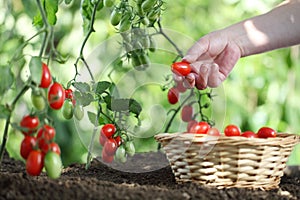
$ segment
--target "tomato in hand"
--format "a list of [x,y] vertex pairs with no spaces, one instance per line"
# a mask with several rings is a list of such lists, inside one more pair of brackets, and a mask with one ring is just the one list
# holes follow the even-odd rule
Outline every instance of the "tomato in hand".
[[60,155],[52,151],[50,151],[45,155],[44,162],[45,170],[46,170],[48,177],[53,178],[51,179],[56,179],[60,177],[62,169],[62,163]]
[[267,138],[271,137],[272,138],[276,137],[277,134],[275,130],[269,127],[263,127],[259,129],[257,133],[258,137],[261,138]]
[[52,77],[50,71],[48,67],[45,63],[42,63],[42,74],[41,81],[39,87],[44,88],[48,88],[50,85],[52,81]]
[[199,122],[195,124],[191,127],[189,131],[190,133],[205,134],[207,133],[210,127],[210,126],[207,122],[203,121]]
[[176,75],[186,76],[191,72],[191,68],[190,63],[189,63],[185,61],[180,61],[182,62],[176,62],[172,64],[171,69],[173,73],[178,74]]
[[29,154],[34,148],[36,144],[36,138],[31,136],[25,136],[21,143],[20,150],[20,155],[26,160],[28,158]]
[[115,133],[116,132],[116,128],[114,124],[105,124],[101,129],[101,133],[107,137],[107,138],[111,138]]
[[60,83],[54,82],[50,87],[48,91],[48,102],[51,108],[57,110],[61,108],[63,106],[65,98],[65,93],[63,88]]
[[179,98],[179,93],[177,89],[173,87],[174,88],[169,89],[167,96],[168,96],[168,100],[170,104],[176,104],[178,102]]
[[25,130],[22,130],[22,133],[25,135],[29,135],[35,132],[37,129],[40,123],[39,118],[37,116],[27,115],[23,117],[20,123],[20,126],[23,128],[25,128]]
[[231,125],[227,125],[224,130],[224,134],[227,136],[239,136],[241,135],[241,131],[239,127],[235,125],[229,124]]
[[182,109],[181,113],[181,117],[182,121],[187,122],[191,121],[193,116],[193,107],[190,105],[185,105]]
[[213,127],[212,127],[208,129],[207,134],[207,135],[216,136],[220,136],[221,135],[219,130],[217,128]]
[[246,131],[242,133],[241,136],[249,138],[258,138],[258,135],[252,131]]
[[114,155],[116,150],[117,150],[118,146],[116,142],[113,138],[109,138],[105,143],[103,149],[103,151],[105,151],[107,155]]
[[41,151],[37,150],[32,150],[29,154],[27,159],[26,162],[26,170],[28,174],[32,176],[36,176],[40,175],[41,172],[43,168],[43,153]]

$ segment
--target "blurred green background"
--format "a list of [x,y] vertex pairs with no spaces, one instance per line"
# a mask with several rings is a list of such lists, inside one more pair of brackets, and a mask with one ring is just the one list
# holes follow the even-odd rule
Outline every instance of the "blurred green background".
[[[232,123],[240,126],[242,130],[251,130],[256,131],[263,126],[270,126],[281,132],[300,133],[300,91],[300,60],[299,46],[295,46],[245,58],[240,59],[232,73],[222,86],[224,95],[219,97],[226,103],[224,109],[217,111],[225,116],[219,128]],[[188,43],[177,38],[175,42],[183,46],[183,52],[198,38],[212,31],[222,28],[246,18],[266,12],[282,1],[270,0],[178,0],[166,0],[162,18],[163,27],[177,32],[189,38]],[[0,67],[6,66],[13,54],[24,41],[36,33],[36,29],[32,24],[32,19],[37,11],[35,1],[19,0],[5,0],[0,2]],[[56,44],[59,51],[68,57],[68,61],[64,64],[53,62],[50,66],[53,74],[61,83],[66,84],[74,75],[74,64],[84,37],[82,29],[82,20],[80,12],[80,1],[75,0],[69,5],[61,4],[57,16],[58,20],[55,29]],[[72,121],[65,121],[59,111],[54,111],[50,114],[56,121],[55,126],[57,130],[56,140],[61,147],[64,165],[79,162],[86,162],[86,148],[82,139],[85,134],[89,134],[90,130],[76,128],[81,128]],[[17,80],[9,91],[0,97],[0,104],[10,103],[20,87],[28,75],[28,63],[31,55],[37,55],[40,47],[40,43],[36,37],[23,51],[24,57],[15,60],[9,65]],[[110,9],[102,9],[97,15],[97,19],[95,23],[95,32],[89,40],[84,53],[88,55],[102,42],[116,35],[115,29],[110,25],[109,20]],[[134,98],[142,100],[142,106],[150,107],[155,99],[159,99],[161,105],[168,106],[166,98],[161,98],[159,87],[154,89],[150,87],[149,91],[153,94],[151,98],[147,98],[147,93],[143,95],[144,90]],[[20,159],[19,152],[19,146],[23,136],[11,128],[7,147],[11,156]],[[19,103],[13,117],[13,122],[18,122],[24,114],[31,110],[30,91],[24,97],[24,101]],[[136,140],[137,151],[145,151],[154,150],[157,145],[152,138]],[[150,56],[153,62],[166,64],[171,63],[174,58],[174,54],[159,52]],[[298,145],[291,156],[288,165],[300,164],[300,146]],[[4,120],[0,119],[0,130],[1,142],[4,125]],[[151,73],[160,74],[161,72],[155,71]],[[0,75],[0,80],[6,77]]]

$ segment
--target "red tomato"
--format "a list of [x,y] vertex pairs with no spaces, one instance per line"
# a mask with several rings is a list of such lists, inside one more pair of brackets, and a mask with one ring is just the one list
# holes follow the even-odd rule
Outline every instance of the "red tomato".
[[72,89],[68,88],[70,89],[66,89],[65,92],[65,98],[67,99],[71,99],[73,102],[73,93]]
[[192,120],[188,122],[187,129],[187,131],[188,133],[193,125],[198,123],[196,120]]
[[246,131],[242,133],[241,136],[249,138],[258,138],[258,135],[255,133],[251,131]]
[[56,132],[54,128],[55,127],[53,127],[49,125],[45,124],[42,128],[39,129],[37,136],[37,138],[43,138],[48,141],[49,141],[53,140],[56,134]]
[[52,81],[52,77],[50,71],[48,67],[45,63],[42,63],[42,74],[41,81],[39,87],[44,88],[48,88],[50,85]]
[[102,127],[101,132],[101,133],[105,135],[107,138],[111,138],[115,133],[116,132],[116,128],[114,124],[106,124]]
[[121,136],[117,136],[114,138],[116,142],[118,147],[122,144]]
[[239,136],[241,135],[241,131],[239,127],[235,125],[230,124],[232,125],[227,125],[224,130],[224,134],[227,136]]
[[193,116],[193,107],[190,105],[186,105],[182,108],[181,117],[182,121],[187,122],[191,121]]
[[50,87],[48,93],[48,100],[49,104],[52,109],[56,109],[56,110],[60,109],[63,105],[65,98],[65,93],[63,88],[60,83],[54,82]]
[[29,135],[36,131],[38,127],[40,122],[38,117],[36,116],[27,115],[23,117],[20,123],[20,125],[22,128],[26,128],[26,130],[24,130],[21,132],[25,135]]
[[176,62],[172,64],[171,69],[173,73],[178,74],[176,75],[186,76],[191,72],[191,68],[190,63],[189,63],[185,61],[180,61],[182,62]]
[[49,148],[50,146],[49,151],[52,151],[58,154],[59,155],[61,155],[61,151],[59,145],[57,143],[53,142],[49,144]]
[[276,133],[277,134],[275,130],[269,127],[263,127],[259,129],[257,133],[258,137],[261,138],[265,138],[274,137],[272,138],[276,137]]
[[38,150],[32,150],[29,154],[29,155],[26,161],[26,170],[29,175],[34,176],[38,176],[41,172],[43,168],[43,157],[44,157],[42,152]]
[[34,148],[36,144],[36,138],[31,136],[25,136],[21,143],[20,150],[20,155],[25,159],[27,159],[29,154]]
[[172,87],[174,88],[169,89],[167,96],[168,96],[168,100],[170,104],[176,104],[178,102],[179,98],[179,92],[176,88]]
[[103,148],[102,153],[102,160],[107,163],[112,163],[114,159],[114,155],[108,155],[104,150]]
[[199,122],[193,125],[189,131],[190,133],[205,134],[206,134],[210,127],[210,126],[207,122],[203,121],[202,121],[200,122]]
[[217,128],[213,127],[212,127],[208,129],[207,134],[207,135],[216,136],[220,136],[221,135],[219,130]]
[[104,150],[106,154],[111,156],[112,154],[113,156],[116,150],[117,150],[118,146],[116,142],[113,138],[111,138],[107,140],[104,145],[103,150],[103,152]]

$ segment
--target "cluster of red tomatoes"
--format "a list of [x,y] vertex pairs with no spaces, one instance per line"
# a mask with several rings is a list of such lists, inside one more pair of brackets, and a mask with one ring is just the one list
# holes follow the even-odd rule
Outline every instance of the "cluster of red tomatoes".
[[111,163],[115,159],[118,161],[122,162],[126,162],[127,160],[127,155],[132,156],[135,154],[135,149],[134,145],[132,141],[126,141],[122,139],[120,135],[116,135],[117,130],[115,125],[113,124],[105,124],[101,129],[100,134],[99,141],[102,146],[103,146],[102,153],[102,160],[107,163]]
[[37,176],[41,173],[43,168],[45,167],[47,174],[50,178],[58,178],[61,173],[62,164],[60,155],[61,153],[60,148],[58,144],[54,142],[54,140],[56,133],[55,129],[51,126],[47,124],[40,126],[40,119],[36,116],[31,115],[27,115],[22,118],[20,124],[24,138],[21,143],[20,149],[20,153],[22,157],[26,160],[26,170],[28,174],[33,176]]
[[[240,128],[236,125],[230,124],[225,127],[224,131],[224,135],[227,136],[240,136],[250,138],[272,138],[276,137],[277,132],[273,129],[269,127],[261,127],[256,133],[252,131],[246,131],[242,132]],[[221,132],[216,128],[215,127],[211,127],[207,122],[203,121],[199,122],[193,120],[189,122],[187,130],[188,133],[205,134],[213,136],[221,136]]]

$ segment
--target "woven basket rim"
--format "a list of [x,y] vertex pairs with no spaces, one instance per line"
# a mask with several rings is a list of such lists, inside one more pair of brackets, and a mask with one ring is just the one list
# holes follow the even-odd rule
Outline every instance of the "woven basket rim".
[[217,144],[221,144],[223,143],[237,145],[243,145],[241,144],[248,145],[258,146],[262,145],[279,146],[283,146],[291,144],[299,143],[300,141],[300,135],[296,134],[288,133],[278,133],[276,137],[272,138],[248,138],[241,136],[226,136],[223,134],[220,136],[212,136],[204,134],[186,133],[179,132],[175,133],[161,133],[154,136],[155,139],[160,142],[164,141],[166,142],[173,139],[184,140],[189,140],[189,141],[202,143],[203,142],[211,142]]

